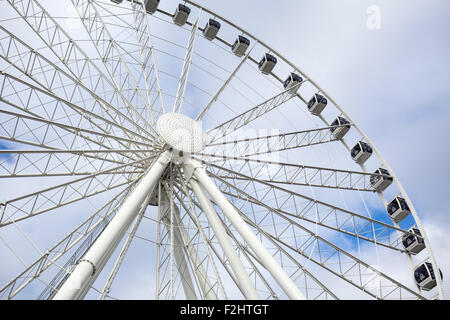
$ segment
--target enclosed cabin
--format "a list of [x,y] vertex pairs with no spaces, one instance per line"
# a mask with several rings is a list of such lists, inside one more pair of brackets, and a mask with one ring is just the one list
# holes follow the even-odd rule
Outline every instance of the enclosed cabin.
[[408,231],[413,234],[407,234],[403,235],[402,239],[402,243],[404,247],[409,253],[413,254],[417,254],[425,248],[425,245],[419,229],[415,228],[412,228],[408,230]]
[[393,179],[387,170],[383,168],[379,168],[373,173],[378,174],[377,176],[373,175],[370,178],[370,182],[372,186],[376,191],[381,192],[383,191],[392,183]]
[[144,2],[145,8],[148,13],[153,14],[155,13],[160,1],[161,0],[145,0]]
[[241,57],[244,55],[250,44],[250,40],[243,36],[242,37],[240,34],[231,47],[232,51],[236,56]]
[[335,127],[330,129],[331,133],[332,132],[336,139],[342,139],[345,135],[350,129],[350,122],[344,118],[339,116],[331,123],[331,126],[342,126],[340,127]]
[[319,115],[327,105],[327,99],[323,96],[317,93],[313,95],[313,96],[309,101],[307,107],[310,112],[315,115]]
[[284,81],[283,86],[285,90],[290,90],[288,91],[292,94],[296,94],[296,93],[300,86],[303,81],[302,77],[299,75],[295,73],[290,73],[290,74],[286,80]]
[[359,141],[351,150],[351,156],[353,160],[359,164],[362,164],[369,159],[373,152],[373,151],[369,144],[366,143],[362,141]]
[[110,1],[116,4],[121,4],[123,0],[112,0]]
[[260,71],[264,74],[270,74],[277,62],[277,58],[272,55],[268,53],[265,53],[265,54],[261,60],[258,65]]
[[215,38],[221,26],[219,22],[213,19],[209,19],[203,31],[203,34],[205,38],[211,41],[212,40]]
[[[429,262],[425,262],[415,269],[414,273],[414,277],[417,284],[422,290],[428,291],[434,288],[437,284],[433,268],[431,263]],[[443,277],[441,270],[439,270],[439,271],[441,279],[442,281]]]
[[405,217],[409,215],[411,212],[404,198],[400,197],[397,197],[391,201],[387,206],[387,211],[390,216],[394,221],[398,222],[402,221]]
[[175,12],[173,17],[173,21],[176,25],[181,26],[183,26],[187,21],[189,15],[191,11],[190,8],[182,4],[179,4]]

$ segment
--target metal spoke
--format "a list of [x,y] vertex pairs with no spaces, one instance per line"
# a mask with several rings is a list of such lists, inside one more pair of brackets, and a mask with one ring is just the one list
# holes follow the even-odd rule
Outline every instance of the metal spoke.
[[[240,248],[242,254],[252,266],[252,273],[255,273],[255,277],[258,277],[267,289],[270,297],[277,299],[280,297],[275,292],[266,281],[261,273],[253,261],[260,263],[257,257],[250,251],[248,247],[242,244],[238,241],[234,235],[234,233],[230,230],[230,226],[226,226],[224,221],[222,221],[227,229],[228,236],[232,238],[238,248]],[[234,204],[235,209],[239,212],[249,225],[256,229],[257,234],[261,234],[268,238],[277,249],[277,253],[281,253],[286,256],[286,259],[290,260],[294,264],[308,277],[314,282],[318,284],[325,292],[335,299],[338,299],[333,293],[322,284],[311,274],[299,264],[297,260],[288,253],[270,238],[266,235],[264,231],[260,228],[243,214],[240,208],[239,208]],[[199,204],[192,200],[195,205],[201,210]],[[207,242],[212,243],[212,239]],[[189,194],[186,191],[185,194]],[[298,277],[300,275],[294,275]]]
[[[128,95],[127,100],[135,103],[127,105],[131,112],[132,116],[144,124],[152,133],[157,134],[153,126],[149,125],[145,118],[140,114],[150,109],[148,102],[131,70],[129,65],[125,59],[128,53],[120,48],[111,34],[108,27],[106,26],[97,6],[94,2],[86,0],[71,0],[76,9],[84,26],[90,37],[104,65],[116,88],[122,90],[125,88],[133,88],[132,92],[126,91]],[[140,105],[140,109],[136,108]]]
[[[139,43],[140,56],[144,75],[146,83],[146,93],[149,100],[149,104],[151,108],[151,114],[154,119],[158,118],[161,114],[165,113],[164,100],[162,95],[162,91],[159,79],[158,71],[155,58],[152,42],[150,30],[148,23],[146,11],[144,9],[144,2],[141,0],[140,3],[136,2],[132,2],[133,15],[135,20],[137,39]],[[160,106],[158,109],[153,101],[157,100],[151,94],[155,85],[155,83]]]
[[266,154],[276,152],[285,151],[298,148],[308,147],[314,145],[331,142],[338,141],[329,129],[343,127],[344,125],[339,126],[331,126],[322,128],[306,130],[252,138],[237,140],[225,141],[217,143],[213,143],[205,147],[207,152],[199,154],[206,157],[221,155],[231,158],[232,157],[247,157]]
[[[352,255],[338,246],[326,240],[307,228],[297,223],[282,211],[277,208],[272,207],[263,202],[240,190],[231,184],[227,184],[227,186],[239,192],[239,198],[249,200],[254,204],[264,208],[270,213],[272,213],[285,220],[309,236],[306,241],[299,243],[295,243],[295,246],[289,245],[273,232],[271,237],[275,240],[319,265],[325,268],[330,272],[336,275],[360,289],[364,292],[376,298],[383,299],[386,289],[390,295],[393,288],[396,290],[404,291],[419,299],[424,299],[421,295],[400,283],[363,261]],[[376,274],[385,281],[384,285],[379,289],[381,293],[376,289],[366,287],[368,278],[363,276],[368,273]],[[323,253],[317,249],[308,254],[304,252],[305,242],[307,247],[317,248],[321,247]],[[349,260],[346,265],[341,261]],[[351,274],[350,269],[357,274]]]
[[[95,114],[97,119],[100,117],[106,121],[115,123],[113,128],[121,130],[129,136],[135,136],[140,139],[148,139],[147,135],[145,130],[141,128],[132,120],[97,94],[100,90],[98,88],[99,83],[92,89],[88,88],[79,80],[70,75],[55,64],[25,43],[12,33],[1,26],[0,32],[1,38],[0,47],[2,50],[2,58],[15,68],[60,99],[76,104],[81,102],[85,105],[85,109],[91,111],[91,115]],[[107,133],[112,124],[99,127]],[[86,120],[95,124],[91,118],[87,116]],[[92,87],[94,84],[90,81],[85,81]],[[136,128],[140,134],[135,134]]]
[[247,60],[252,50],[257,43],[258,42],[255,42],[246,55],[242,58],[240,62],[231,73],[222,86],[221,86],[208,103],[202,110],[199,114],[196,119],[196,121],[201,121],[202,119],[209,110],[211,107],[218,99],[221,94],[231,81],[242,66]]

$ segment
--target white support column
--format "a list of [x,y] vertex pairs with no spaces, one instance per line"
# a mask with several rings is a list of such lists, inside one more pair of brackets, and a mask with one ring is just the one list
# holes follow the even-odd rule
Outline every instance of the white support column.
[[[246,299],[253,300],[258,300],[260,298],[249,277],[227,234],[223,225],[203,189],[197,181],[193,179],[190,179],[189,174],[185,174],[191,171],[192,168],[187,168],[185,165],[184,169],[185,175],[198,199],[200,203],[200,205],[208,220],[209,225],[213,228],[215,235],[219,242],[232,268],[241,289]],[[194,167],[194,173],[198,170]]]
[[82,299],[90,286],[96,278],[110,257],[139,211],[139,209],[148,195],[152,192],[171,159],[172,155],[169,151],[163,152],[145,175],[104,230],[79,262],[71,274],[56,294],[53,299],[58,300]]
[[205,299],[210,300],[216,300],[218,299],[209,280],[208,276],[203,266],[202,261],[199,256],[196,249],[191,242],[187,231],[180,218],[179,213],[175,215],[175,234],[176,236],[178,231],[185,249],[185,251],[191,262],[192,268],[197,280],[199,288],[202,292]]
[[186,50],[182,71],[179,80],[176,98],[173,109],[173,112],[177,112],[181,113],[181,109],[183,105],[184,97],[187,85],[190,67],[192,63],[192,60],[194,51],[197,29],[198,31],[198,25],[202,13],[202,9],[200,9],[198,17],[196,21],[193,25],[191,31],[190,36]]
[[171,225],[171,217],[173,217],[174,237],[174,255],[178,271],[180,275],[181,280],[186,299],[191,300],[197,300],[197,298],[194,287],[193,283],[183,250],[184,248],[183,237],[182,237],[179,224],[180,220],[180,216],[178,207],[173,203],[173,216],[170,212],[171,208],[168,197],[166,192],[167,191],[163,189],[161,193],[161,204],[162,220],[167,226]]
[[232,205],[209,177],[204,169],[199,162],[193,159],[185,159],[185,167],[189,168],[189,172],[193,174],[198,180],[202,187],[204,187],[225,215],[244,239],[263,265],[271,274],[290,299],[302,300],[306,299],[290,277],[286,273],[245,222],[235,210]]

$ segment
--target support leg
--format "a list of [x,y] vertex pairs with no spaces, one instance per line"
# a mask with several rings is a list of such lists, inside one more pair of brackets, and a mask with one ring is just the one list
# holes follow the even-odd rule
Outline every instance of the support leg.
[[[227,234],[211,203],[199,183],[193,179],[190,179],[190,184],[199,201],[203,211],[207,218],[209,223],[213,229],[218,240],[235,274],[240,286],[240,288],[247,299],[255,300],[260,299],[248,275]],[[185,170],[186,173],[189,170]]]
[[144,176],[115,216],[79,262],[71,274],[54,297],[55,300],[59,300],[82,299],[87,292],[90,286],[96,278],[106,263],[124,235],[137,214],[145,199],[153,190],[171,159],[171,153],[167,151],[162,153],[153,165]]

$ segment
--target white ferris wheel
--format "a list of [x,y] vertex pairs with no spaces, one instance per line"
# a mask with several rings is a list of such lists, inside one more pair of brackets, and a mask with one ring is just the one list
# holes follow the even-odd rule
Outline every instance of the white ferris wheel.
[[443,299],[442,278],[416,209],[396,176],[364,132],[336,102],[307,75],[270,46],[222,16],[192,1],[152,0],[67,0],[63,1],[1,0],[0,55],[0,174],[1,192],[0,219],[0,298],[5,299],[132,299]]

